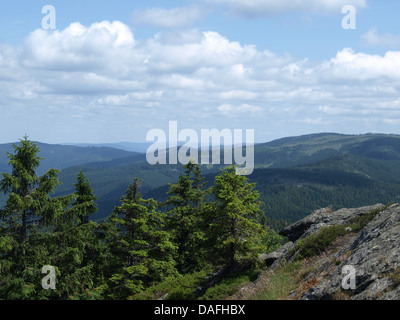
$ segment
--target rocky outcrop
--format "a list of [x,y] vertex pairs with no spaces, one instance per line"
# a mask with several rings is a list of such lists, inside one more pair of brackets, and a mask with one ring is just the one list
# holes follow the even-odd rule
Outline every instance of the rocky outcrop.
[[281,234],[286,236],[291,241],[279,251],[264,257],[270,264],[270,270],[294,260],[299,241],[317,233],[323,226],[346,225],[373,211],[374,214],[361,231],[354,233],[349,227],[348,234],[334,253],[328,258],[321,259],[322,264],[310,273],[303,281],[309,285],[297,289],[292,292],[291,298],[305,300],[349,299],[360,300],[382,299],[387,300],[400,300],[400,203],[388,207],[378,204],[373,206],[333,211],[328,208],[317,210],[307,217],[281,231]]
[[272,266],[275,262],[281,258],[286,254],[288,250],[293,247],[293,242],[290,241],[275,251],[267,254],[262,254],[260,257],[261,260],[265,262],[263,263],[268,267]]
[[306,237],[313,233],[317,232],[319,229],[325,226],[336,225],[344,225],[348,223],[352,220],[358,217],[362,216],[371,211],[384,207],[382,204],[378,204],[371,206],[367,206],[359,208],[354,208],[348,209],[346,208],[334,211],[330,208],[325,208],[314,211],[312,214],[293,224],[287,227],[280,231],[281,235],[288,237],[289,240],[293,242]]
[[[347,294],[351,299],[360,300],[381,299],[385,300],[400,299],[400,281],[398,273],[400,269],[400,205],[397,204],[390,207],[379,214],[369,223],[364,228],[355,240],[335,255],[334,259],[341,262],[330,275],[326,276],[319,284],[312,288],[302,296],[302,299],[314,300],[317,299],[333,299]],[[349,267],[354,268],[355,276],[354,287],[350,288],[345,284],[343,287],[343,281],[350,280],[347,274],[342,272]],[[321,267],[312,274],[308,278],[319,276],[330,267],[327,263]]]

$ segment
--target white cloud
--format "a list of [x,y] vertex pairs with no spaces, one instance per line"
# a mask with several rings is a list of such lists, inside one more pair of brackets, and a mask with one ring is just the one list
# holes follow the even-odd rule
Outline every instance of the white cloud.
[[362,40],[365,45],[371,47],[375,47],[396,48],[400,48],[400,35],[396,35],[388,33],[380,35],[377,30],[376,28],[371,28],[369,31],[362,35]]
[[351,79],[360,81],[369,80],[382,81],[385,79],[400,80],[400,51],[388,51],[384,56],[361,53],[355,53],[351,48],[346,48],[337,53],[336,57],[332,59],[329,63],[324,64],[322,70],[326,71],[326,76],[334,79],[351,80]]
[[[116,64],[120,55],[124,56],[127,51],[135,46],[135,42],[134,37],[129,27],[121,22],[117,21],[114,22],[104,21],[92,24],[89,28],[84,26],[79,23],[73,23],[68,27],[61,31],[57,30],[50,32],[42,29],[38,29],[30,34],[26,41],[23,56],[23,64],[29,68],[37,68],[66,71],[76,71],[99,70],[100,67],[107,68]],[[104,59],[108,59],[108,63],[104,64]]]
[[219,112],[225,116],[228,116],[233,117],[239,115],[244,115],[251,116],[256,114],[260,114],[262,112],[262,108],[257,106],[247,104],[243,104],[236,106],[229,104],[222,104],[224,105],[220,105],[217,109]]
[[175,28],[186,27],[191,25],[201,19],[205,13],[203,9],[198,6],[192,5],[194,6],[171,8],[173,9],[168,9],[160,7],[156,7],[144,9],[138,9],[134,11],[132,19],[133,23],[143,25],[149,25],[164,28]]
[[242,17],[253,17],[271,14],[277,14],[295,11],[306,12],[316,14],[320,14],[335,13],[340,14],[343,6],[348,5],[352,5],[358,8],[365,8],[367,4],[366,0],[278,0],[280,1],[272,0],[250,0],[246,1],[236,0],[207,0],[209,3],[222,4],[227,6],[231,13],[231,14]]
[[[261,51],[255,46],[233,41],[216,32],[183,31],[162,32],[149,39],[136,41],[131,29],[125,23],[106,21],[89,26],[72,24],[64,30],[54,31],[37,30],[29,35],[24,45],[20,47],[0,45],[0,110],[2,117],[0,133],[6,135],[10,127],[3,123],[15,113],[24,114],[29,120],[25,132],[40,130],[33,125],[42,121],[49,124],[49,130],[59,131],[65,135],[85,130],[118,140],[131,128],[147,125],[151,126],[177,119],[185,123],[187,127],[228,127],[226,120],[242,126],[247,124],[256,129],[273,132],[279,126],[290,128],[294,125],[316,126],[314,131],[325,130],[337,131],[337,127],[322,127],[327,124],[354,127],[354,123],[361,123],[375,121],[383,124],[382,119],[400,119],[399,106],[400,86],[400,51],[389,51],[383,55],[375,55],[343,49],[330,59],[322,62],[295,59],[289,56],[280,56],[269,51]],[[72,114],[77,122],[66,123]]]

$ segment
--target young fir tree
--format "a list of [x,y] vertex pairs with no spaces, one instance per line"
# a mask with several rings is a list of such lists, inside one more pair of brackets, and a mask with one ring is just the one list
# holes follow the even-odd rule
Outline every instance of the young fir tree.
[[190,162],[183,166],[185,173],[180,175],[176,184],[170,184],[170,188],[167,194],[169,195],[166,204],[172,207],[168,212],[167,221],[167,228],[170,232],[178,249],[177,252],[177,269],[182,274],[194,271],[200,269],[204,263],[203,248],[204,233],[202,228],[203,226],[203,210],[205,202],[206,191],[204,190],[205,184],[199,165]]
[[128,188],[125,196],[121,200],[121,206],[116,207],[106,226],[108,237],[108,245],[110,252],[107,267],[112,273],[107,284],[101,288],[110,299],[125,299],[139,292],[155,282],[161,281],[166,277],[176,274],[174,257],[176,248],[171,241],[169,233],[163,230],[165,215],[157,210],[158,204],[154,199],[143,199],[139,191],[140,183],[137,178]]
[[85,224],[89,222],[89,216],[98,211],[97,205],[95,202],[98,198],[94,195],[89,179],[85,175],[82,169],[77,177],[77,181],[74,185],[76,190],[75,193],[76,197],[74,203],[74,207],[78,213],[78,217],[80,221],[80,224]]
[[97,206],[94,201],[98,198],[94,195],[89,181],[82,171],[78,174],[76,183],[74,185],[76,190],[73,196],[72,204],[51,220],[51,231],[48,232],[47,243],[48,248],[53,247],[57,253],[50,256],[53,265],[56,266],[61,276],[58,280],[58,288],[51,294],[60,298],[81,299],[90,299],[99,298],[99,293],[94,289],[103,282],[103,247],[97,235],[99,227],[97,223],[89,220],[91,214],[97,212]]
[[3,174],[0,183],[0,190],[8,195],[5,208],[0,213],[0,220],[2,224],[0,238],[0,255],[2,270],[7,271],[2,274],[0,294],[3,299],[22,299],[33,298],[35,291],[40,284],[41,274],[41,268],[48,263],[48,257],[49,251],[43,243],[43,234],[40,229],[71,201],[71,197],[52,198],[50,195],[59,183],[58,176],[59,170],[51,169],[42,176],[38,176],[37,171],[42,159],[38,156],[39,148],[36,143],[29,141],[26,135],[19,145],[13,143],[14,154],[7,153],[12,172]]
[[261,212],[260,207],[259,194],[255,189],[255,184],[249,183],[247,178],[242,175],[237,175],[235,166],[224,169],[215,179],[215,182],[211,189],[215,202],[212,208],[209,212],[209,219],[208,238],[211,257],[215,264],[221,264],[226,266],[230,269],[234,268],[238,262],[247,259],[256,259],[263,248],[261,242],[264,235],[264,229],[259,222]]

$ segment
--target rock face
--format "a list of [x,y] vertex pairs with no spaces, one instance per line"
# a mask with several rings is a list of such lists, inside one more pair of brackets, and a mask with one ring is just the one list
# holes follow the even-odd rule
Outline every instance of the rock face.
[[[359,300],[381,299],[385,300],[392,299],[400,300],[400,287],[398,282],[400,279],[394,278],[400,267],[400,204],[392,206],[379,214],[364,228],[356,239],[349,245],[341,250],[336,256],[337,261],[342,261],[333,273],[305,294],[301,299],[331,299],[340,294],[348,294],[352,299]],[[355,275],[354,288],[343,289],[342,282],[347,280],[346,274],[341,273],[346,266],[354,267]],[[315,272],[314,276],[323,272],[329,266],[324,266]]]
[[362,207],[363,208],[342,209],[335,211],[329,208],[320,209],[315,211],[310,215],[280,231],[281,235],[288,237],[289,240],[293,242],[306,237],[313,233],[317,232],[321,227],[332,225],[343,225],[348,223],[352,219],[358,216],[361,216],[373,210],[383,207],[382,203],[377,205]]
[[349,299],[360,300],[370,300],[374,299],[393,300],[400,300],[400,204],[396,204],[386,208],[379,204],[374,206],[352,209],[343,209],[336,211],[325,209],[317,210],[309,216],[281,231],[281,235],[286,235],[291,242],[275,256],[276,258],[270,268],[274,268],[283,263],[290,262],[294,254],[293,249],[299,241],[318,231],[321,227],[331,225],[345,225],[355,217],[364,215],[372,210],[383,210],[370,220],[359,233],[355,234],[328,260],[309,274],[305,280],[314,284],[305,291],[293,293],[298,299],[309,300]]

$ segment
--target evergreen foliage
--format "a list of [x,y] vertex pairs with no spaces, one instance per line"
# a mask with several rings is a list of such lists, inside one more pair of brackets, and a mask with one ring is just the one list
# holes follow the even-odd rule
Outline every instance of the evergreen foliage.
[[204,254],[203,246],[204,244],[204,232],[202,228],[204,227],[204,209],[206,201],[206,194],[204,178],[201,173],[200,167],[196,164],[190,162],[183,166],[185,173],[180,175],[177,183],[171,184],[168,193],[169,196],[165,204],[170,208],[167,219],[167,228],[172,236],[173,240],[177,247],[177,269],[182,274],[203,268]]
[[[141,192],[141,182],[135,178],[108,219],[100,223],[94,222],[93,215],[97,213],[96,197],[89,180],[82,169],[72,184],[75,192],[58,197],[53,195],[55,189],[60,183],[58,178],[59,170],[50,169],[42,175],[37,175],[41,160],[38,145],[24,137],[19,145],[13,145],[14,153],[7,153],[11,172],[2,174],[0,189],[7,197],[6,205],[0,212],[0,299],[13,300],[30,300],[41,299],[62,300],[139,299],[157,296],[161,291],[170,293],[169,299],[182,298],[194,299],[199,298],[198,285],[204,285],[207,290],[210,274],[225,275],[229,270],[229,279],[211,290],[204,298],[218,296],[225,290],[232,290],[249,279],[248,272],[255,275],[259,253],[274,249],[282,240],[267,224],[266,220],[262,218],[261,203],[254,183],[250,183],[246,177],[236,175],[235,166],[224,169],[216,176],[212,186],[207,189],[200,166],[191,162],[185,165],[175,183],[171,183],[166,194],[166,201],[162,204],[152,198],[145,198]],[[41,283],[46,275],[42,271],[45,266],[55,267],[55,288],[44,288]]]
[[215,184],[210,188],[215,200],[208,214],[209,223],[208,234],[208,248],[210,248],[214,263],[222,263],[232,268],[240,261],[246,259],[256,258],[264,247],[261,240],[265,232],[259,221],[262,213],[260,207],[259,194],[255,189],[255,184],[249,183],[246,176],[237,175],[235,172],[236,168],[233,166],[223,170],[215,179]]
[[158,203],[152,199],[143,199],[139,191],[140,185],[139,179],[135,179],[126,192],[125,196],[121,200],[121,206],[115,208],[114,212],[106,224],[109,252],[111,256],[109,259],[110,263],[107,267],[112,273],[105,287],[106,294],[113,299],[122,299],[138,293],[145,288],[169,276],[176,275],[174,256],[176,252],[176,248],[171,241],[169,233],[164,230],[165,214],[157,209]]

